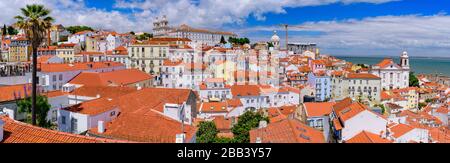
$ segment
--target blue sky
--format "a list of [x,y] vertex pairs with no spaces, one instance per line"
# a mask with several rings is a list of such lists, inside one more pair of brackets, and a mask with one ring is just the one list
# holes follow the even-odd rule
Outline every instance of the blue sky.
[[[278,31],[279,36],[284,40],[284,31],[277,25],[283,23],[306,27],[302,29],[291,29],[289,40],[297,42],[316,42],[324,53],[335,55],[398,55],[404,50],[408,50],[411,55],[424,56],[432,55],[450,57],[450,18],[448,14],[450,9],[450,1],[446,0],[25,0],[25,3],[42,3],[52,9],[56,22],[65,25],[88,25],[97,28],[116,30],[120,32],[135,31],[142,31],[151,32],[154,16],[167,15],[171,25],[188,24],[195,27],[226,30],[235,32],[241,36],[248,37],[253,41],[267,41],[272,35],[274,30]],[[7,18],[5,23],[13,22],[12,17],[17,14],[16,10],[24,5],[22,0],[10,0],[10,4],[0,4],[0,9],[6,10],[0,16]]]

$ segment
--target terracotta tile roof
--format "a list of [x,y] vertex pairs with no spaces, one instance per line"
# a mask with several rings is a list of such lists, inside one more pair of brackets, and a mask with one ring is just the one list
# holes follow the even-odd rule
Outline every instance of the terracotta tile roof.
[[122,69],[124,70],[119,70],[108,72],[101,73],[93,72],[83,72],[78,75],[75,77],[70,81],[68,83],[74,84],[78,84],[86,86],[124,86],[152,79],[153,78],[151,75],[136,69]]
[[168,59],[165,59],[163,62],[163,66],[181,66],[183,62],[181,61],[183,60],[176,61],[172,61]]
[[390,65],[393,64],[394,64],[394,62],[392,58],[386,58],[384,59],[380,62],[377,64],[375,65],[378,66],[381,68],[385,68],[385,67]]
[[200,106],[199,111],[205,113],[224,113],[228,112],[228,110],[226,102],[203,102]]
[[76,46],[78,44],[72,43],[65,43],[61,44],[57,47],[60,48],[68,48]]
[[91,97],[95,97],[98,95],[100,95],[100,97],[106,97],[110,98],[117,97],[137,91],[137,89],[136,88],[126,87],[115,87],[97,86],[85,86],[78,88],[68,94],[72,95],[81,96]]
[[231,92],[234,97],[243,96],[259,96],[261,91],[259,86],[257,85],[238,85],[234,84],[236,85],[231,86]]
[[205,82],[216,83],[222,83],[226,81],[222,78],[207,78],[206,77]]
[[97,115],[111,110],[118,109],[118,102],[116,99],[110,98],[101,98],[89,101],[88,101],[78,104],[65,108],[62,109],[68,111],[86,115]]
[[336,70],[334,71],[332,71],[331,74],[333,76],[343,76],[343,73],[345,72]]
[[120,47],[115,48],[113,51],[115,55],[128,55],[128,51],[126,47],[122,46],[118,46]]
[[384,139],[379,135],[367,131],[363,131],[346,141],[345,143],[392,143],[392,141],[385,139]]
[[60,91],[61,90],[57,90],[55,91],[51,91],[43,93],[40,94],[49,98],[57,97],[61,96],[68,95],[68,93]]
[[160,88],[144,88],[138,91],[127,94],[119,97],[118,99],[121,112],[128,112],[139,113],[144,114],[152,110],[158,111],[162,114],[164,111],[164,106],[166,103],[175,104],[183,104],[183,102],[186,102],[193,91],[189,89],[182,89]]
[[226,118],[222,116],[215,116],[213,120],[213,121],[215,124],[217,129],[220,130],[231,130],[232,126],[232,122],[231,118]]
[[349,73],[346,78],[351,79],[381,79],[381,78],[375,75],[367,73]]
[[226,100],[227,105],[230,107],[234,107],[243,106],[243,105],[240,100],[241,99],[235,98],[231,99]]
[[[89,131],[90,134],[98,135],[104,137],[138,142],[155,143],[175,143],[176,138],[176,134],[182,134],[182,124],[157,112],[153,111],[150,111],[145,114],[135,113],[130,113],[120,114],[117,118],[110,122],[105,124],[105,132],[101,134],[97,132],[97,128],[91,128]],[[184,131],[186,135],[187,140],[191,139],[195,134],[196,128],[192,126],[184,124]]]
[[47,46],[49,47],[39,48],[38,47],[38,51],[52,51],[56,50],[57,46]]
[[0,116],[0,120],[4,121],[4,134],[3,139],[0,143],[122,143],[128,141],[120,141],[108,139],[90,137],[72,134],[51,130],[46,129],[34,126],[21,122],[13,120],[5,116]]
[[326,61],[324,60],[312,60],[312,63],[318,65],[325,65],[326,63]]
[[336,130],[341,130],[343,128],[341,122],[340,123],[339,119],[333,119],[333,125]]
[[[24,98],[26,95],[31,96],[31,88],[32,90],[31,84],[19,84],[19,85],[1,86],[0,87],[0,102],[11,101],[18,99]],[[26,94],[25,92],[26,90]]]
[[366,110],[367,110],[367,106],[364,105],[358,102],[355,102],[353,103],[347,107],[341,110],[336,112],[337,116],[343,121],[345,121],[349,119]]
[[450,134],[449,129],[445,128],[446,127],[443,127],[439,128],[435,128],[429,129],[429,131],[431,138],[433,142],[442,143],[450,143]]
[[436,111],[436,112],[444,114],[448,114],[449,113],[449,109],[444,107],[439,107]]
[[392,136],[396,138],[400,137],[414,129],[415,128],[411,126],[406,124],[398,124],[396,125],[391,127],[390,130],[392,134]]
[[68,71],[87,70],[96,69],[112,67],[117,67],[117,68],[125,66],[123,64],[116,62],[85,62],[83,63],[74,63],[70,64],[62,63],[53,63],[41,64],[41,72],[61,72]]
[[281,121],[288,118],[287,116],[281,113],[280,109],[275,107],[272,107],[267,110],[268,117],[270,121],[270,123],[272,123],[276,122]]
[[353,103],[352,99],[348,97],[338,102],[334,105],[333,104],[333,109],[336,111],[340,111]]
[[324,116],[329,115],[332,111],[332,109],[335,104],[335,102],[306,102],[308,103],[304,103],[306,114],[307,117],[313,117]]
[[296,110],[298,106],[294,105],[283,105],[285,106],[278,107],[279,111],[284,115],[289,115],[293,114]]
[[38,64],[41,63],[46,63],[49,59],[53,57],[53,55],[42,55],[37,58],[37,62]]
[[281,121],[267,124],[267,127],[258,129],[252,129],[250,132],[250,142],[255,143],[257,138],[259,137],[263,143],[325,143],[324,134],[320,131],[310,127],[302,123],[298,120],[292,119],[286,119]]

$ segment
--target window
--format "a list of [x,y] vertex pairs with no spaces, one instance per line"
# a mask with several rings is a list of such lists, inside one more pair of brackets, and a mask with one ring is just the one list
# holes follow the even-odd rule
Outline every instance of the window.
[[110,114],[111,117],[115,115],[116,114],[115,111],[112,111]]
[[73,118],[71,120],[71,129],[74,134],[77,130],[77,119]]
[[65,116],[61,116],[61,122],[64,126],[66,123],[66,117]]
[[53,75],[52,77],[53,81],[56,81],[57,78],[56,75]]
[[57,121],[57,110],[53,110],[52,113],[52,120],[53,122]]
[[62,81],[63,77],[63,75],[61,73],[59,76],[59,80]]

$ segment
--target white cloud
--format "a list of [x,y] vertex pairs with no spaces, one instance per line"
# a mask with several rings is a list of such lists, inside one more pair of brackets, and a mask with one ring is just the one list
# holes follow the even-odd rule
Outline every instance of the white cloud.
[[136,13],[145,12],[149,15],[155,16],[165,14],[172,23],[177,24],[190,24],[199,27],[206,27],[219,28],[226,24],[243,23],[248,17],[252,16],[259,20],[265,20],[265,14],[270,13],[285,14],[285,7],[294,7],[315,6],[336,3],[341,3],[346,4],[362,2],[377,4],[399,0],[149,0],[145,1],[141,0],[116,0],[114,7],[124,9],[133,9]]
[[[290,41],[307,42],[315,42],[327,52],[343,54],[356,54],[365,55],[369,54],[376,55],[396,55],[403,50],[412,51],[413,55],[421,55],[450,56],[445,50],[450,48],[450,29],[447,24],[450,24],[450,16],[444,13],[428,16],[416,15],[394,16],[383,16],[367,18],[360,20],[327,21],[309,22],[298,25],[304,28],[291,28],[290,32],[294,34],[289,37]],[[239,31],[242,34],[250,34],[254,32],[281,30],[279,27],[264,27],[259,27],[250,28]],[[259,40],[267,40],[270,36],[261,37],[257,36],[252,39]],[[315,35],[307,34],[312,32],[316,33]]]
[[[96,28],[113,29],[121,32],[132,31],[151,31],[153,18],[163,14],[167,15],[171,23],[176,25],[184,23],[199,27],[216,28],[222,28],[228,24],[242,24],[250,17],[254,17],[259,20],[264,20],[267,13],[277,13],[282,14],[286,13],[285,8],[291,7],[315,6],[336,3],[348,4],[362,2],[377,4],[398,0],[256,0],[153,0],[149,1],[137,0],[118,0],[111,2],[115,9],[111,11],[85,6],[85,0],[2,0],[0,7],[1,24],[9,24],[14,22],[13,17],[19,14],[19,9],[27,4],[36,3],[44,4],[52,10],[52,16],[56,18],[56,23],[61,23],[65,25],[88,25]],[[307,29],[291,29],[292,31],[315,32],[320,32],[320,35],[308,35],[292,34],[290,39],[294,41],[309,42],[316,42],[326,52],[343,54],[348,53],[364,53],[369,51],[375,53],[397,52],[403,49],[416,50],[413,54],[421,55],[430,53],[449,56],[446,49],[450,47],[450,29],[448,25],[450,21],[450,16],[445,13],[431,16],[412,15],[402,16],[384,16],[368,18],[357,20],[330,21],[310,22],[302,24]],[[279,30],[279,27],[257,27],[247,28],[242,29],[229,29],[245,36],[253,32]],[[270,33],[268,36],[250,35],[253,40],[262,40],[270,38]],[[124,9],[133,11],[131,13],[125,12],[119,12]],[[284,33],[279,35],[282,37]]]
[[27,4],[37,3],[44,4],[52,10],[52,16],[56,18],[56,23],[61,23],[65,25],[76,25],[80,24],[92,26],[97,28],[112,29],[123,32],[132,30],[137,31],[151,31],[153,18],[164,14],[167,15],[170,22],[175,25],[186,23],[196,27],[219,28],[226,24],[237,24],[244,23],[247,18],[251,16],[263,21],[266,13],[287,13],[283,8],[290,7],[296,7],[322,5],[334,3],[341,3],[346,4],[360,2],[364,2],[378,4],[396,0],[256,0],[157,0],[111,0],[111,4],[117,9],[130,9],[133,13],[114,11],[108,11],[96,8],[90,8],[85,5],[85,0],[1,0],[9,2],[5,2],[0,3],[0,16],[4,22],[0,22],[10,24],[14,22],[13,17],[19,14],[19,8],[23,7]]

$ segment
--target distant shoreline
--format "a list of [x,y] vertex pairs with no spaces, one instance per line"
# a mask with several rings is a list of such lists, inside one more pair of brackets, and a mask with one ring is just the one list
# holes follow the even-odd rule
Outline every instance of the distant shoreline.
[[[360,56],[344,55],[331,55],[329,56],[338,57],[347,57],[364,58],[395,58],[399,56],[381,56],[383,55],[377,56]],[[450,55],[449,57],[431,56],[409,56],[410,58],[423,59],[450,59]]]

